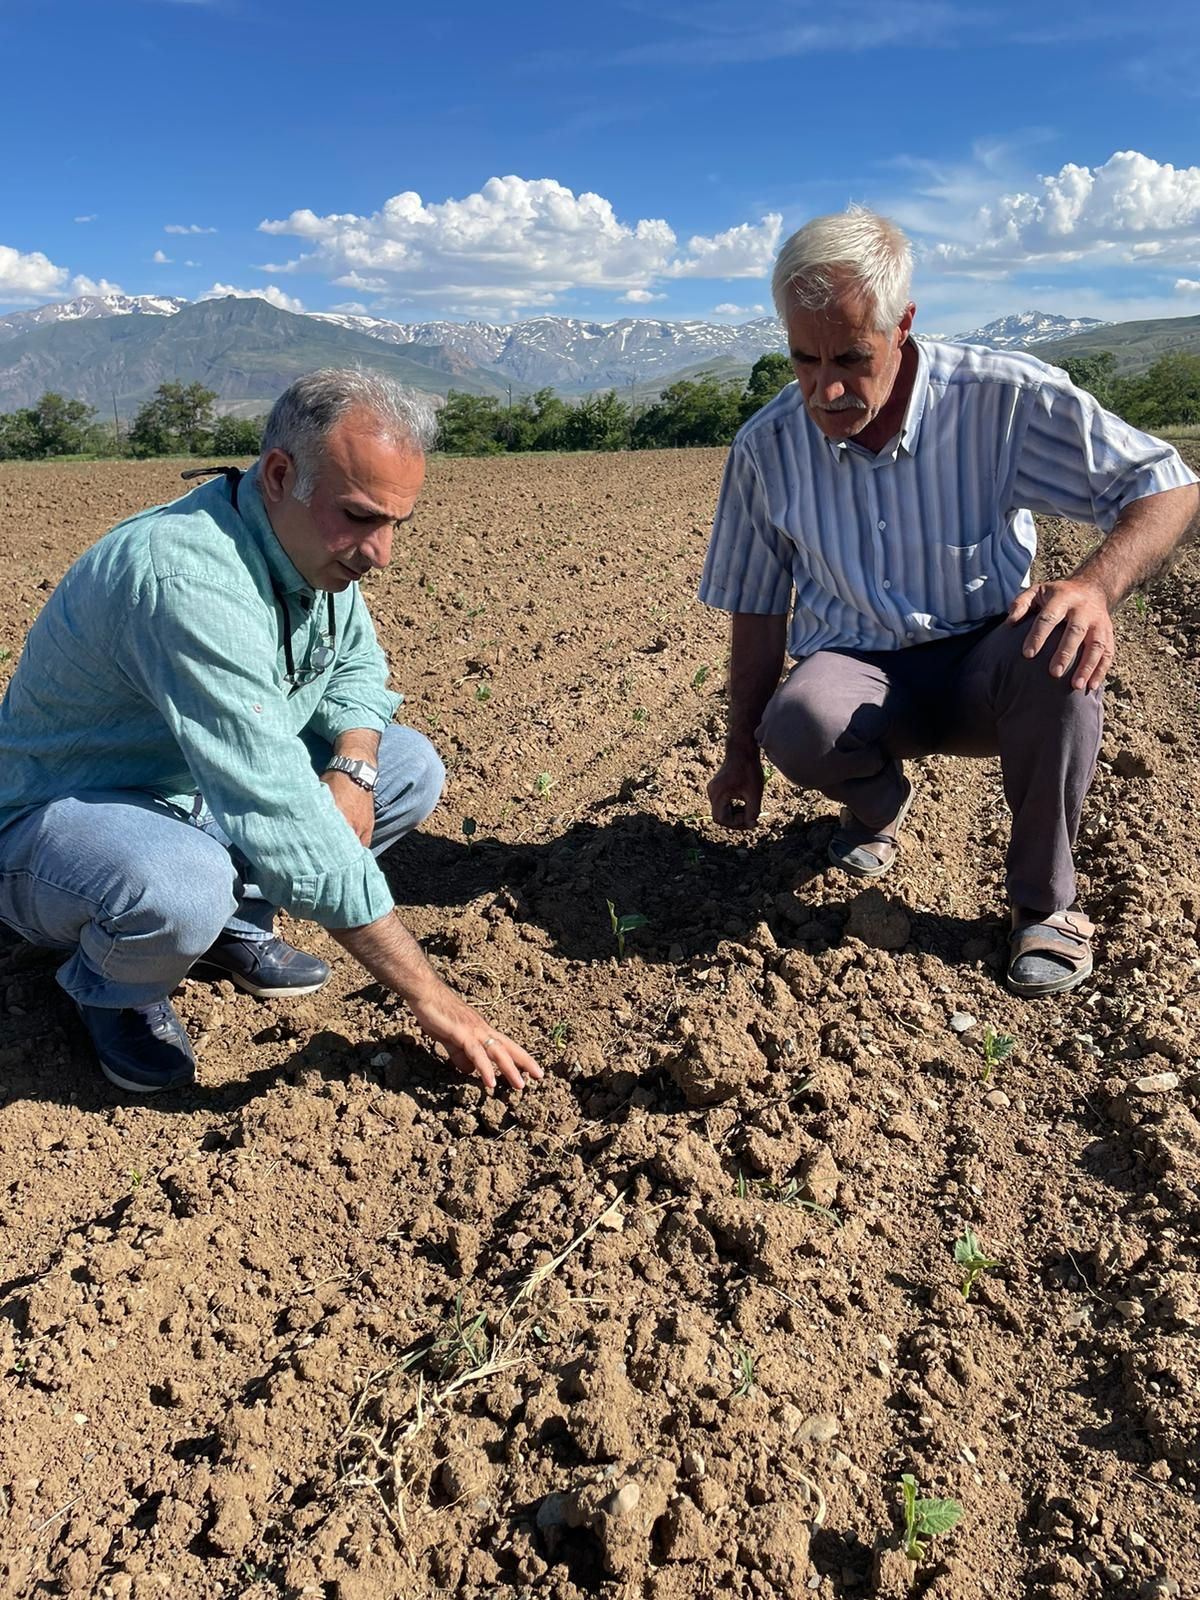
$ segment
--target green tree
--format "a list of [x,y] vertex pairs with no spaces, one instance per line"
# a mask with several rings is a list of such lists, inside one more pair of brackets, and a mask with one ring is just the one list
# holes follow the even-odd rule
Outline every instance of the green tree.
[[439,412],[439,447],[447,453],[466,455],[496,454],[503,450],[504,415],[496,398],[472,395],[451,390]]
[[264,418],[242,419],[226,415],[217,418],[213,425],[208,447],[209,453],[216,457],[256,456],[259,451],[264,423]]
[[1102,406],[1111,407],[1114,397],[1116,381],[1116,357],[1113,352],[1105,351],[1090,355],[1084,355],[1066,358],[1061,364],[1073,384],[1091,393]]
[[36,459],[40,452],[38,448],[38,434],[34,412],[29,409],[22,409],[11,413],[0,415],[0,459],[15,460]]
[[695,381],[680,380],[666,389],[658,401],[639,416],[633,428],[634,448],[652,448],[728,444],[740,424],[740,396],[737,384],[708,377]]
[[778,394],[794,377],[790,361],[784,354],[771,352],[760,356],[753,366],[740,402],[740,419],[744,422]]
[[1200,422],[1200,356],[1181,352],[1162,355],[1144,374],[1116,381],[1113,405],[1120,415],[1137,427],[1150,428],[1190,425]]
[[83,449],[85,434],[95,414],[95,409],[78,400],[69,400],[57,392],[45,392],[33,408],[34,423],[38,437],[38,455],[57,456],[78,453]]
[[612,390],[606,393],[589,395],[567,409],[564,431],[564,447],[570,449],[611,451],[624,448],[630,440],[630,415],[628,406]]
[[197,382],[186,386],[176,383],[163,383],[153,397],[136,414],[130,429],[129,444],[135,455],[146,456],[179,453],[200,453],[208,449],[212,425],[212,408],[218,396]]

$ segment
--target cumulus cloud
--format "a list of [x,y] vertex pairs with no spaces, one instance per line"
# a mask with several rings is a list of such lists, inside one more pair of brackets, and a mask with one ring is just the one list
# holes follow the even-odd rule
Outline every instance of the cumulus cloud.
[[0,297],[24,296],[43,297],[51,295],[63,289],[68,277],[67,269],[57,266],[42,252],[23,253],[10,246],[0,245]]
[[928,263],[952,270],[1011,270],[1032,264],[1046,265],[1087,262],[1191,262],[1200,246],[1200,167],[1177,168],[1134,151],[1122,151],[1095,168],[1068,163],[1052,176],[1042,176],[1033,190],[1002,195],[977,210],[971,242],[946,242],[934,246]]
[[1174,289],[1176,293],[1187,295],[1200,294],[1200,280],[1180,278],[1174,282]]
[[761,277],[767,270],[780,233],[781,216],[770,212],[755,224],[742,224],[712,237],[695,236],[681,250],[674,229],[663,219],[620,220],[609,201],[596,193],[576,193],[553,179],[491,178],[477,193],[429,205],[411,190],[390,198],[373,215],[339,214],[319,215],[305,208],[259,224],[262,233],[301,239],[306,248],[295,260],[267,266],[266,271],[319,271],[350,290],[373,293],[397,290],[415,298],[509,307],[548,305],[568,290],[643,291],[656,280],[687,277],[710,278]]
[[170,264],[172,258],[168,257],[161,249],[156,249],[151,259],[154,264],[159,265]]
[[71,280],[69,286],[70,297],[97,296],[124,293],[120,285],[107,279],[94,280],[85,275],[76,275]]
[[617,298],[622,302],[637,305],[641,305],[666,299],[666,293],[655,293],[645,289],[635,288],[627,291]]
[[164,226],[164,232],[170,235],[191,235],[214,234],[218,231],[215,227],[206,227],[192,223],[187,225],[177,224],[169,224]]
[[219,283],[215,283],[197,298],[201,301],[226,297],[262,299],[279,309],[300,314],[304,309],[303,303],[298,298],[288,295],[276,286],[269,285],[262,289],[245,289]]
[[756,304],[744,306],[729,302],[723,302],[713,307],[713,314],[725,316],[748,315],[752,316],[765,314],[765,307],[761,304]]

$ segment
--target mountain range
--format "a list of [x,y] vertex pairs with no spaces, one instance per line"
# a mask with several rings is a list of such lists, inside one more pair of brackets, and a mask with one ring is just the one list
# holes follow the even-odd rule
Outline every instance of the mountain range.
[[[229,296],[192,303],[177,298],[110,293],[0,316],[0,412],[31,404],[48,388],[129,417],[164,381],[200,382],[217,393],[219,410],[246,415],[264,411],[294,376],[321,366],[369,364],[423,390],[444,395],[451,389],[505,398],[548,386],[565,395],[619,388],[646,402],[679,377],[703,374],[743,378],[761,353],[784,350],[783,332],[774,316],[735,324],[630,317],[608,323],[545,315],[510,324],[440,321],[405,323],[350,313],[284,311],[258,298]],[[1147,365],[1165,348],[1200,349],[1200,317],[1118,325],[1027,310],[951,337],[996,349],[1032,349],[1052,360],[1111,347],[1127,371]]]

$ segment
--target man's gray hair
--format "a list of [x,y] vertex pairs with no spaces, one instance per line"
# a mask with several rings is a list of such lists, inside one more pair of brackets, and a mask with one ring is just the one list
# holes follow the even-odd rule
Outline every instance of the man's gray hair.
[[798,306],[811,311],[823,311],[848,292],[860,294],[874,310],[876,332],[897,326],[909,302],[912,272],[912,249],[905,235],[888,219],[856,204],[844,212],[815,217],[785,241],[778,255],[772,279],[773,300],[780,317],[785,320],[790,307]]
[[308,505],[317,481],[328,434],[348,413],[361,410],[369,415],[378,435],[422,454],[432,447],[437,433],[436,411],[429,397],[377,371],[358,369],[321,369],[295,380],[273,405],[262,435],[260,456],[277,447],[290,455],[297,471],[293,497]]

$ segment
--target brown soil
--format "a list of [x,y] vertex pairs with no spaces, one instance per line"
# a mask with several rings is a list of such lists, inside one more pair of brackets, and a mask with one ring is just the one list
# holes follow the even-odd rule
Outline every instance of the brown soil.
[[[7,1596],[500,1597],[903,1596],[909,1569],[895,1551],[901,1472],[965,1506],[961,1527],[935,1541],[916,1592],[939,1597],[1162,1597],[1200,1593],[1200,1068],[1199,562],[1193,552],[1147,604],[1124,611],[1103,756],[1080,847],[1084,903],[1101,924],[1097,978],[1064,1000],[1026,1004],[998,987],[1003,806],[995,763],[927,761],[900,865],[880,890],[825,872],[832,807],[771,780],[764,826],[747,847],[708,822],[703,793],[721,740],[725,624],[693,601],[722,455],[694,453],[437,463],[404,550],[369,595],[410,719],[439,743],[451,773],[442,808],[389,866],[407,918],[445,974],[550,1069],[538,1091],[488,1101],[426,1050],[399,1006],[311,926],[294,936],[337,962],[321,996],[281,1006],[192,982],[177,1000],[199,1048],[200,1086],[172,1102],[124,1103],[101,1080],[44,952],[9,947],[0,961],[0,1592]],[[7,468],[0,477],[0,551],[12,597],[0,644],[11,652],[68,561],[119,515],[178,490],[174,467]],[[964,1301],[952,1246],[967,1223],[998,1263]],[[1046,523],[1050,567],[1077,559],[1084,531]],[[606,904],[647,917],[618,962]],[[1014,1036],[1015,1051],[981,1082],[986,1027]]]

